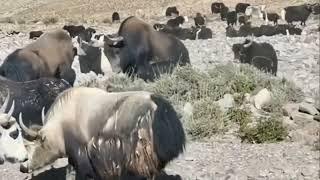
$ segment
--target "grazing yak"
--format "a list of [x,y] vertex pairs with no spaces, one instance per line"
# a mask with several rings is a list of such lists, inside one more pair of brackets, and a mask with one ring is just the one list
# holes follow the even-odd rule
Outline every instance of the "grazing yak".
[[179,27],[173,28],[166,25],[160,24],[155,24],[154,27],[155,30],[164,33],[172,35],[181,40],[187,40],[185,39],[195,40],[197,32],[196,33],[197,28],[195,27],[187,28],[183,28]]
[[64,91],[56,100],[45,116],[43,128],[37,132],[27,128],[23,124],[22,114],[20,114],[19,119],[22,129],[28,134],[36,138],[34,142],[34,151],[28,161],[21,163],[20,171],[29,173],[53,162],[57,159],[63,157],[68,157],[70,164],[75,168],[77,178],[83,178],[90,177],[96,179],[106,179],[129,175],[138,176],[149,178],[159,174],[166,166],[171,161],[184,151],[186,138],[184,130],[176,112],[171,104],[166,99],[159,95],[144,91],[138,91],[111,93],[105,91],[97,88],[77,87]]
[[289,6],[285,8],[281,11],[281,18],[287,22],[289,24],[291,24],[296,21],[300,21],[300,24],[305,26],[306,25],[305,23],[308,18],[310,15],[312,11],[312,6],[307,4],[302,4],[304,5],[294,6]]
[[222,11],[223,7],[226,7],[224,3],[219,2],[215,2],[211,4],[211,10],[212,14],[217,14],[221,13],[221,9]]
[[[7,96],[7,97],[0,109],[0,165],[4,163],[6,161],[13,163],[20,162],[24,162],[28,157],[27,151],[24,145],[21,131],[19,126],[16,121],[16,119],[12,116],[15,107],[14,102],[12,103],[11,107],[7,108],[9,103],[9,96]],[[6,109],[9,109],[7,113],[6,114]]]
[[40,37],[43,33],[43,31],[31,31],[29,34],[29,39],[35,39]]
[[207,26],[200,26],[202,27],[197,27],[192,31],[195,32],[196,32],[196,39],[195,37],[196,41],[198,39],[212,39],[213,34],[211,29],[206,27]]
[[179,16],[179,11],[178,11],[176,6],[171,6],[173,7],[169,7],[166,9],[165,16]]
[[64,25],[62,29],[67,31],[68,33],[69,31],[70,36],[73,38],[79,35],[81,35],[79,34],[85,31],[85,27],[81,25],[78,26],[74,25]]
[[[40,78],[40,79],[23,82],[15,82],[0,76],[0,104],[4,101],[4,97],[10,92],[9,101],[9,107],[15,99],[15,107],[12,116],[17,119],[20,112],[22,112],[27,123],[26,123],[28,127],[35,126],[42,126],[41,117],[42,108],[44,108],[45,112],[48,110],[55,99],[60,93],[69,88],[71,88],[70,84],[64,80],[53,78]],[[6,109],[7,111],[10,109]]]
[[194,19],[195,26],[198,27],[205,25],[205,20],[203,16],[199,13],[196,13],[196,17]]
[[117,34],[105,36],[105,44],[97,43],[93,43],[93,46],[99,47],[103,47],[106,55],[112,67],[113,72],[117,73],[120,72],[128,73],[130,75],[134,75],[147,81],[152,81],[163,73],[171,73],[175,66],[178,65],[184,66],[185,65],[190,64],[189,52],[183,43],[178,39],[172,35],[154,30],[153,27],[136,17],[132,16],[123,21],[121,24]]
[[231,11],[229,12],[228,12],[226,17],[227,19],[227,23],[228,27],[230,25],[234,26],[232,25],[236,25],[237,21],[237,15],[236,11]]
[[44,34],[35,41],[20,49],[16,50],[7,56],[3,63],[0,67],[0,75],[9,79],[20,82],[33,80],[38,79],[42,77],[54,77],[60,79],[64,79],[73,85],[76,76],[75,71],[71,68],[74,58],[76,52],[73,46],[72,39],[66,31],[62,30],[55,30]]
[[246,9],[246,8],[250,6],[250,4],[246,3],[238,3],[237,5],[236,3],[235,9],[236,13],[245,13]]
[[87,28],[77,36],[79,37],[83,40],[87,42],[90,42],[92,38],[92,36],[93,38],[96,32],[96,30],[90,27]]
[[263,71],[269,72],[270,73],[276,76],[278,63],[276,52],[272,45],[268,43],[258,43],[252,40],[250,40],[246,39],[244,43],[240,44],[234,44],[232,47],[232,51],[233,49],[235,59],[239,59],[241,63],[244,63],[253,65]]
[[118,12],[114,12],[112,15],[112,21],[113,23],[120,22],[120,16]]
[[280,17],[277,13],[268,13],[264,11],[263,13],[262,11],[263,16],[263,20],[266,20],[268,23],[268,21],[272,21],[275,25],[278,24],[278,19],[279,21]]

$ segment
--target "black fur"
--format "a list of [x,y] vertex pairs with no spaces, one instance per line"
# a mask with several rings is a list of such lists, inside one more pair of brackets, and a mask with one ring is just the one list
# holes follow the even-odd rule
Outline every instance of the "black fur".
[[174,14],[179,15],[179,11],[177,10],[176,6],[171,6],[173,7],[168,7],[166,10],[165,15],[168,16],[172,16]]
[[211,10],[212,14],[219,14],[223,8],[224,7],[226,7],[224,3],[215,2],[211,4]]
[[29,39],[32,39],[40,37],[43,33],[43,31],[31,31],[29,34]]
[[222,21],[225,21],[227,19],[227,15],[229,11],[229,8],[225,6],[221,9],[220,16]]
[[203,16],[199,13],[197,13],[195,19],[194,17],[195,26],[197,27],[205,25],[205,20]]
[[285,20],[289,23],[287,24],[291,24],[295,21],[300,21],[301,23],[301,25],[306,25],[305,23],[308,18],[310,15],[312,11],[312,7],[306,4],[298,6],[289,6],[283,9],[286,11],[285,16]]
[[64,28],[63,29],[69,32],[70,36],[73,38],[77,36],[81,33],[85,31],[85,27],[81,25],[77,26],[73,25],[66,25],[62,27]]
[[7,111],[10,109],[13,99],[15,102],[15,107],[13,115],[17,120],[20,112],[22,112],[24,122],[28,128],[33,125],[37,125],[42,126],[41,115],[42,108],[45,107],[45,113],[49,109],[51,105],[59,94],[72,86],[66,81],[54,78],[41,78],[36,80],[24,82],[15,82],[0,76],[0,104],[2,104],[7,94],[8,89],[10,93],[10,99]]
[[113,23],[117,21],[120,21],[120,16],[118,12],[114,12],[112,15],[112,21]]
[[82,43],[81,46],[81,47],[84,51],[87,54],[85,55],[79,55],[79,57],[80,69],[81,73],[88,73],[91,71],[95,72],[96,74],[100,74],[104,75],[101,68],[101,56],[102,58],[101,50],[100,48],[91,46],[87,44]]
[[235,8],[236,13],[245,13],[247,7],[251,5],[247,3],[238,3]]
[[236,25],[237,21],[237,13],[234,11],[229,12],[227,14],[227,18],[226,16],[227,20],[227,25],[229,26],[230,25],[234,26],[232,25]]
[[[243,46],[251,42],[248,40],[244,40],[246,41],[242,44],[235,44],[232,49],[234,53],[235,57],[239,57],[241,63],[251,64],[254,65],[260,69],[266,69],[271,73],[276,76],[277,71],[278,61],[277,56],[275,50],[271,44],[267,43],[258,43],[253,41],[251,46],[250,46],[246,48]],[[254,60],[255,57],[260,57],[255,59]]]

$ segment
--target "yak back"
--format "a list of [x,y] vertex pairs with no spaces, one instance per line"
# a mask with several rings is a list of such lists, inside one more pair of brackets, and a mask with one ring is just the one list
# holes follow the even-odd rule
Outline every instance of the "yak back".
[[46,70],[53,76],[60,65],[64,65],[70,67],[71,67],[74,58],[74,54],[72,40],[67,31],[61,30],[60,29],[54,31],[48,32],[44,34],[34,42],[28,45],[23,49],[25,50],[34,51],[38,52],[38,55],[45,64],[47,64],[48,69]]
[[14,81],[21,82],[39,78],[40,76],[44,76],[48,75],[48,72],[44,71],[43,70],[47,68],[47,64],[41,60],[38,54],[40,52],[35,50],[31,51],[24,49],[18,49],[13,52],[7,56],[0,68],[0,75],[5,77]]
[[58,94],[71,87],[66,81],[54,78],[42,78],[35,80],[24,82],[16,82],[0,76],[0,104],[2,104],[6,96],[8,91],[10,92],[10,99],[6,111],[10,109],[13,99],[15,102],[15,108],[13,113],[13,117],[18,118],[20,112],[22,113],[24,122],[27,127],[32,127],[30,126],[37,125],[42,126],[41,115],[42,108],[45,107],[45,112],[49,109],[51,105],[54,101]]

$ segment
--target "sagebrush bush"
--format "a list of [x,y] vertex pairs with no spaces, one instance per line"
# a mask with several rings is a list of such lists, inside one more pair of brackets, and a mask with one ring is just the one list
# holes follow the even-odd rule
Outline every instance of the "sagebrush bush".
[[[238,123],[240,127],[239,133],[241,133],[243,139],[248,139],[249,142],[258,142],[271,141],[274,139],[281,139],[282,135],[281,128],[276,130],[268,127],[274,127],[279,128],[277,122],[272,121],[260,122],[256,129],[248,129],[247,125],[252,122],[251,111],[239,108],[243,103],[245,93],[254,94],[263,88],[267,88],[272,92],[273,98],[272,103],[264,108],[270,112],[277,113],[285,103],[292,101],[297,101],[301,100],[301,90],[295,87],[292,83],[287,81],[262,72],[252,66],[243,64],[239,65],[229,64],[219,65],[204,72],[190,66],[177,67],[172,74],[164,74],[153,82],[147,83],[140,79],[126,76],[122,74],[112,76],[107,83],[110,83],[111,89],[108,91],[131,91],[144,90],[153,92],[162,95],[172,102],[178,112],[183,113],[182,107],[187,103],[191,103],[193,107],[192,117],[187,119],[183,119],[186,131],[193,137],[198,138],[209,137],[216,133],[223,132],[228,123]],[[234,94],[237,107],[226,113],[223,113],[215,102],[223,97],[226,93]],[[267,132],[263,133],[264,130],[276,133],[273,137]],[[104,86],[98,85],[97,86],[104,88]],[[231,122],[226,122],[227,119]]]
[[242,141],[246,141],[252,143],[266,143],[264,142],[270,143],[284,140],[287,137],[288,133],[287,129],[284,127],[278,116],[270,116],[272,117],[258,119],[257,124],[253,126],[247,126],[242,129],[241,130],[239,134]]
[[47,17],[43,19],[43,23],[46,25],[55,24],[60,20],[56,17]]

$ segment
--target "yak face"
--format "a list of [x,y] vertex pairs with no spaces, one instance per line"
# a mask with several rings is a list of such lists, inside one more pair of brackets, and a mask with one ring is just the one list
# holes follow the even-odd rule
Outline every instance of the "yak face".
[[[50,141],[52,138],[46,136],[46,135],[42,129],[38,131],[35,131],[26,127],[23,122],[22,115],[20,112],[19,117],[19,122],[22,129],[25,133],[27,135],[33,138],[34,138],[34,140],[30,146],[28,147],[29,155],[29,160],[21,164],[20,169],[21,172],[25,173],[29,173],[35,170],[37,170],[43,167],[52,163],[56,160],[62,156],[59,151],[56,147],[54,147],[53,143]],[[45,122],[44,119],[44,110],[42,113],[42,121]]]
[[234,54],[234,59],[240,59],[241,48],[242,44],[234,44],[233,43],[232,50]]
[[13,163],[18,162],[22,162],[26,160],[28,156],[27,151],[24,145],[22,136],[18,125],[15,118],[12,115],[14,111],[15,102],[13,101],[10,109],[8,113],[5,113],[5,111],[9,102],[10,96],[8,95],[3,105],[0,109],[0,164],[2,164],[5,160]]

